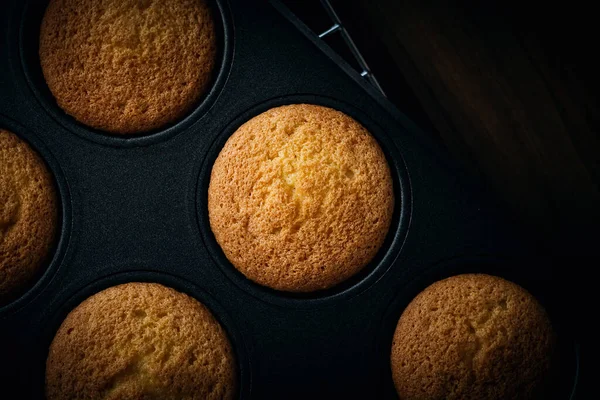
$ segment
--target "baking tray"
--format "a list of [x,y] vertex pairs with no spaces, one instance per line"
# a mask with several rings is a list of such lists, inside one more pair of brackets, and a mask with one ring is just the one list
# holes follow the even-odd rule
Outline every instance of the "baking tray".
[[[421,290],[437,279],[461,272],[487,272],[510,278],[533,292],[547,308],[560,337],[560,355],[553,393],[557,399],[575,398],[579,359],[568,316],[560,305],[558,276],[518,227],[507,223],[509,217],[483,186],[466,172],[278,2],[235,0],[214,2],[219,30],[221,64],[212,90],[186,118],[167,128],[139,137],[123,138],[92,131],[64,114],[56,105],[44,81],[37,53],[39,26],[47,1],[10,0],[0,3],[0,126],[24,138],[41,154],[54,175],[62,204],[60,236],[52,262],[34,287],[16,301],[0,309],[0,398],[43,399],[44,369],[49,343],[65,315],[86,297],[114,284],[132,281],[155,281],[190,294],[207,305],[229,333],[239,364],[240,398],[395,398],[389,371],[391,337],[402,308]],[[299,102],[322,104],[348,113],[368,128],[379,142],[390,164],[397,203],[388,238],[375,260],[356,277],[334,289],[313,294],[293,295],[266,289],[246,280],[225,258],[209,228],[207,216],[207,188],[212,164],[225,141],[242,123],[270,107]]]

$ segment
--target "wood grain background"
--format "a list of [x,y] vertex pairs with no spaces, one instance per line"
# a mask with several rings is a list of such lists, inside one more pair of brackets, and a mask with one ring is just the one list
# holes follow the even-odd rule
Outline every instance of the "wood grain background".
[[[406,100],[418,102],[428,121],[423,121],[423,115],[415,115],[456,157],[485,179],[515,212],[518,217],[527,221],[549,241],[570,241],[569,250],[576,248],[585,251],[592,233],[597,235],[600,199],[600,139],[598,135],[598,105],[591,82],[599,69],[589,46],[578,53],[573,44],[592,37],[593,25],[582,23],[579,12],[571,21],[557,9],[546,11],[555,18],[538,15],[492,2],[483,7],[467,9],[439,1],[376,1],[352,0],[338,4],[345,22],[357,32],[355,36],[361,49],[368,49],[367,59],[400,109],[414,117],[405,105]],[[390,85],[389,81],[401,76],[415,98],[395,92],[402,89]],[[381,63],[390,64],[383,70]]]

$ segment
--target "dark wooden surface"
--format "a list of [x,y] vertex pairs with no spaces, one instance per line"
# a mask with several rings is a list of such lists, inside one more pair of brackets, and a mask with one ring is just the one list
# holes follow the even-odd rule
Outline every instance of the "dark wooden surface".
[[[555,239],[573,239],[573,228],[582,233],[584,241],[591,228],[598,227],[600,165],[598,127],[598,106],[588,79],[598,70],[591,67],[592,58],[589,46],[582,55],[572,48],[569,39],[592,38],[593,25],[568,25],[564,16],[552,19],[554,26],[546,24],[546,17],[532,15],[528,26],[526,11],[486,2],[485,7],[467,9],[441,2],[351,0],[337,4],[344,19],[382,82],[392,101],[435,136],[459,159],[473,171],[479,173],[512,208],[519,217],[528,221],[542,234]],[[411,93],[407,93],[402,86],[389,83],[397,79],[405,82]],[[408,107],[407,100],[419,103]],[[571,23],[582,24],[581,17]]]

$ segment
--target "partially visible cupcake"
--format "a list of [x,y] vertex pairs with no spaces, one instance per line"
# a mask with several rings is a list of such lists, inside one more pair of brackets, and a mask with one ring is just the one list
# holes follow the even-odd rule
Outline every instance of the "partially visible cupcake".
[[53,179],[45,164],[38,154],[25,142],[9,131],[0,129],[0,307],[20,296],[31,286],[45,269],[51,257],[57,234],[58,214],[58,203],[57,194]]
[[360,272],[375,256],[383,244],[391,223],[395,200],[390,170],[384,154],[376,140],[359,122],[339,111],[318,105],[294,104],[270,109],[245,123],[229,138],[213,166],[208,193],[208,210],[211,229],[229,261],[248,278],[257,283],[278,290],[292,292],[310,292],[334,287]]
[[50,347],[46,365],[46,395],[48,400],[103,399],[111,400],[144,399],[233,399],[237,393],[237,369],[232,347],[224,330],[208,309],[192,297],[156,283],[128,283],[109,288],[90,297],[73,310],[62,323]]
[[550,370],[555,340],[551,324],[545,311],[532,295],[520,286],[501,278],[482,274],[467,274],[456,276],[434,283],[418,295],[407,307],[400,318],[394,335],[391,353],[391,364],[393,380],[399,397],[404,400],[417,399],[527,399],[538,398],[543,391]]
[[85,125],[115,134],[135,134],[162,128],[177,121],[187,114],[210,88],[217,60],[217,39],[213,14],[206,0],[173,0],[163,1],[141,0],[50,0],[41,27],[39,53],[43,73],[50,90],[63,110]]

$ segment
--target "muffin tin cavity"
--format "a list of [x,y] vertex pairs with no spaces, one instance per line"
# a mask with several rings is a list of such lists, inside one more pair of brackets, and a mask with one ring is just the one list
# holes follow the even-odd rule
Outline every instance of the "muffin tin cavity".
[[[229,312],[224,309],[222,305],[204,290],[185,280],[169,274],[140,271],[131,271],[107,276],[91,283],[82,288],[68,287],[71,294],[66,302],[56,302],[49,311],[45,320],[46,328],[40,333],[38,355],[45,358],[37,360],[37,369],[33,372],[38,378],[36,379],[37,385],[31,394],[33,398],[41,397],[44,392],[43,377],[46,369],[39,366],[44,366],[50,345],[66,317],[85,300],[106,289],[123,284],[136,282],[147,283],[156,283],[185,294],[200,302],[208,310],[221,326],[225,332],[232,348],[236,366],[237,386],[235,398],[243,399],[247,397],[250,391],[250,380],[249,360],[247,355],[246,346],[240,333],[229,316]],[[133,317],[146,318],[150,317],[142,310],[131,310]],[[156,326],[157,322],[149,321],[150,326]],[[158,357],[151,357],[157,361]]]
[[[69,67],[61,64],[65,60],[55,59],[49,47],[42,56],[48,57],[46,75],[53,74],[54,87],[61,87],[63,107],[74,115],[80,115],[79,120],[89,120],[88,124],[81,123],[63,110],[50,90],[42,69],[40,54],[40,34],[42,21],[49,4],[49,0],[29,0],[25,7],[20,30],[20,41],[21,63],[30,87],[39,102],[52,117],[70,131],[92,141],[110,146],[125,147],[143,146],[166,140],[186,130],[205,115],[221,92],[228,75],[232,54],[232,29],[228,6],[225,0],[207,0],[213,22],[216,46],[213,66],[200,66],[180,72],[190,75],[187,80],[178,74],[171,86],[163,79],[144,86],[137,77],[138,86],[127,89],[127,75],[114,77],[115,88],[100,87],[96,90],[92,88],[84,95],[78,94],[61,71],[69,71]],[[122,19],[106,26],[115,30],[112,44],[115,54],[112,58],[100,60],[96,53],[82,54],[80,58],[97,63],[104,63],[111,68],[120,63],[125,67],[130,64],[145,68],[144,61],[137,61],[144,55],[143,46],[150,46],[148,51],[160,44],[160,27],[153,26],[153,19],[148,19],[140,29],[129,29],[125,22],[129,14],[113,12],[101,17]],[[198,49],[198,54],[188,54],[189,61],[196,64],[206,55],[209,44],[203,44]],[[147,74],[142,74],[150,82],[160,76],[162,72],[154,69],[162,67],[149,65]],[[142,18],[149,11],[151,2],[140,2],[140,11],[131,17]],[[212,69],[206,82],[191,76],[204,69]],[[148,102],[134,96],[137,90],[150,96]],[[97,39],[111,35],[111,32],[97,33]],[[54,39],[45,38],[46,47],[51,46]],[[73,37],[84,34],[73,27]],[[107,112],[95,115],[98,108],[105,108]],[[171,65],[164,68],[177,69],[179,65]],[[149,90],[160,90],[155,93],[145,93]],[[67,21],[55,21],[59,26]],[[88,103],[99,103],[94,108]],[[54,11],[53,16],[63,15]],[[170,56],[163,60],[170,63]],[[105,128],[95,129],[91,125]],[[81,46],[83,52],[87,47]],[[79,74],[84,77],[86,72]]]
[[[70,236],[71,220],[71,213],[69,193],[66,181],[59,166],[46,146],[33,134],[18,124],[0,115],[0,128],[13,134],[19,139],[23,141],[34,151],[44,163],[45,167],[51,176],[51,180],[54,187],[56,198],[56,225],[54,229],[54,239],[50,249],[47,253],[40,269],[29,283],[18,295],[12,297],[5,303],[0,305],[0,317],[20,308],[39,293],[53,278],[62,262]],[[0,220],[0,239],[10,230],[15,228],[24,209],[23,200],[17,194],[16,186],[20,183],[14,181],[10,176],[1,176],[0,181],[0,200],[3,204]]]
[[[393,400],[399,399],[392,379],[391,362],[392,341],[400,318],[406,308],[420,293],[431,285],[444,279],[463,274],[484,274],[499,277],[518,284],[533,295],[544,308],[549,318],[556,337],[555,349],[551,362],[551,368],[547,384],[544,388],[545,398],[575,400],[579,376],[579,347],[576,340],[569,333],[569,316],[554,302],[548,288],[518,272],[528,264],[523,260],[504,259],[495,257],[481,256],[479,257],[459,257],[447,260],[425,268],[421,274],[410,281],[399,285],[396,290],[397,293],[388,306],[380,325],[378,335],[374,343],[375,358],[379,360],[377,369],[380,380],[378,398]],[[424,314],[422,318],[437,318],[434,310],[428,315]],[[494,315],[493,305],[489,315]]]
[[[242,289],[263,300],[294,307],[304,307],[328,302],[353,296],[368,288],[370,284],[382,277],[398,255],[408,228],[411,205],[409,182],[402,156],[385,131],[360,111],[345,103],[329,98],[317,96],[303,96],[299,95],[273,99],[256,106],[240,115],[224,130],[211,147],[200,172],[197,195],[197,211],[201,234],[215,261],[229,278]],[[216,240],[210,226],[208,215],[208,188],[214,162],[230,137],[240,126],[257,115],[276,107],[291,104],[314,104],[340,111],[353,118],[366,128],[376,140],[385,155],[392,178],[395,203],[390,226],[383,244],[373,259],[356,274],[329,289],[300,293],[275,290],[258,284],[248,279],[231,264]]]

